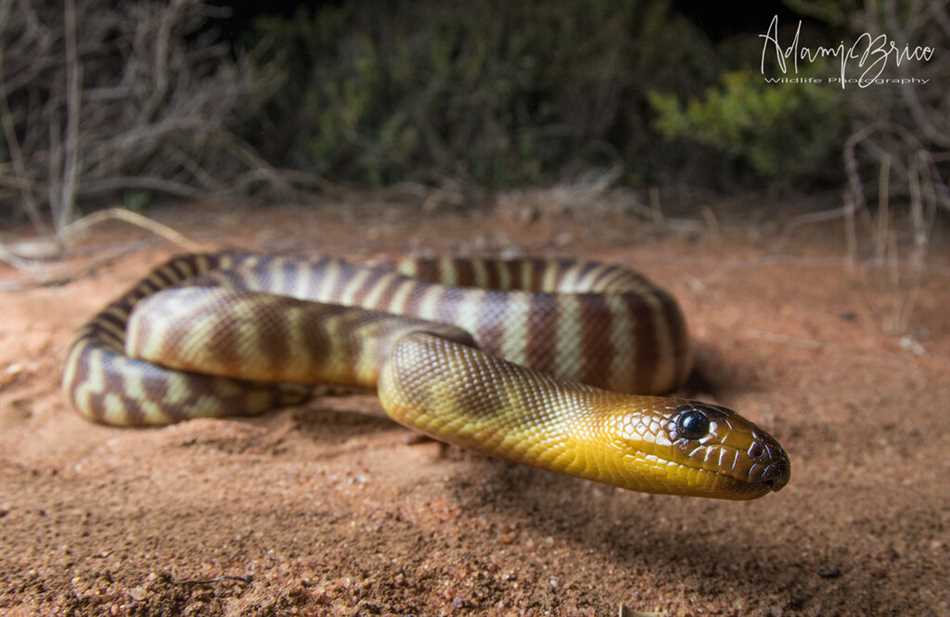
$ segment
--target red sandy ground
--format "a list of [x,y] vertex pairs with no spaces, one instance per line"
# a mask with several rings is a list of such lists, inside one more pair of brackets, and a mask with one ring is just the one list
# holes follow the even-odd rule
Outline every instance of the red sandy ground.
[[[343,412],[378,407],[373,396],[328,397],[255,419],[195,421],[156,430],[126,430],[89,425],[69,409],[58,388],[62,361],[75,327],[175,249],[158,243],[63,286],[0,294],[0,613],[10,615],[615,615],[621,603],[634,615],[949,615],[950,495],[950,258],[935,251],[904,337],[884,332],[908,293],[876,282],[883,273],[847,274],[832,233],[825,241],[799,233],[776,252],[776,242],[740,225],[718,234],[656,234],[654,228],[605,213],[532,217],[439,214],[406,221],[406,210],[371,207],[342,217],[339,205],[320,208],[246,210],[211,206],[159,212],[159,218],[209,244],[336,254],[359,258],[416,251],[464,253],[519,249],[535,254],[567,254],[628,264],[669,287],[682,302],[698,344],[700,369],[709,384],[697,393],[737,408],[779,438],[792,458],[792,481],[783,491],[746,504],[630,493],[450,449],[442,457],[436,444],[408,445],[407,431],[387,421]],[[108,247],[147,235],[112,224],[85,239],[85,247]]]

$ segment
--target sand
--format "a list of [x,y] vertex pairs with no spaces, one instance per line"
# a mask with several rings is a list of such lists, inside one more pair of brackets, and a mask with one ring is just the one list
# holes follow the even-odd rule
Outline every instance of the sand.
[[[893,332],[909,291],[885,281],[883,269],[845,270],[836,233],[797,233],[782,244],[746,225],[665,233],[625,216],[605,214],[479,215],[436,213],[409,219],[405,208],[373,206],[350,212],[338,206],[254,210],[209,204],[196,208],[161,211],[158,217],[203,242],[273,251],[323,252],[358,259],[415,252],[573,255],[631,265],[669,288],[681,301],[698,345],[699,376],[690,392],[740,410],[782,441],[792,461],[792,479],[785,490],[748,503],[637,494],[513,465],[433,443],[412,444],[407,431],[393,423],[348,412],[379,409],[373,395],[319,396],[307,404],[251,419],[194,421],[149,431],[91,426],[71,411],[58,388],[62,363],[74,330],[103,304],[177,249],[155,241],[66,285],[0,294],[0,614],[25,615],[616,615],[622,604],[629,615],[950,615],[950,547],[950,255],[935,248],[906,327]],[[98,251],[149,236],[116,224],[96,231],[80,245]],[[65,264],[74,270],[91,261],[87,256]],[[2,281],[21,276],[3,266]]]

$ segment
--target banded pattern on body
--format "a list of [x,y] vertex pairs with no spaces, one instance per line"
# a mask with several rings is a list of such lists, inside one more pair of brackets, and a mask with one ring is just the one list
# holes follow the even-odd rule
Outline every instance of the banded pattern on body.
[[[187,284],[193,288],[225,286],[240,291],[273,293],[280,312],[280,297],[354,307],[458,326],[472,335],[478,346],[489,354],[566,379],[621,392],[660,393],[674,389],[690,370],[690,349],[684,320],[673,298],[641,276],[623,268],[594,263],[533,259],[516,260],[408,259],[397,263],[397,269],[358,266],[335,258],[299,259],[230,252],[179,256],[153,270],[145,279],[101,312],[81,330],[68,359],[64,386],[75,407],[92,420],[113,424],[163,424],[191,417],[258,414],[269,408],[299,402],[306,395],[304,387],[256,383],[246,388],[229,380],[159,370],[157,366],[129,358],[125,353],[128,321],[134,306],[162,290]],[[286,341],[306,336],[320,317],[295,324],[292,317],[267,320],[271,328],[261,328],[258,311],[268,304],[249,293],[243,318],[260,337],[256,355],[276,366],[287,360]],[[205,329],[195,328],[195,337],[208,337]],[[224,302],[207,315],[219,314]],[[366,341],[366,336],[354,331],[353,336]],[[353,385],[349,378],[336,382]]]
[[733,412],[701,407],[708,430],[702,443],[691,444],[678,424],[685,409],[699,409],[693,402],[648,395],[671,391],[688,376],[691,358],[685,322],[673,297],[638,274],[618,266],[567,260],[407,259],[392,268],[355,265],[336,258],[299,259],[239,252],[181,255],[162,265],[93,318],[80,331],[67,359],[63,385],[74,407],[89,420],[116,425],[159,425],[196,417],[255,414],[305,399],[313,382],[376,388],[386,412],[400,423],[443,440],[514,460],[637,490],[738,498],[755,497],[787,481],[788,459],[770,436]]

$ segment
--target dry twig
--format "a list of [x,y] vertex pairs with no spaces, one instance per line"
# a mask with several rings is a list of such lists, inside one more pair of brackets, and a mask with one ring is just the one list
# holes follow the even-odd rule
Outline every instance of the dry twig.
[[74,222],[63,229],[62,236],[70,238],[98,224],[108,221],[115,220],[139,227],[161,237],[170,243],[178,245],[187,251],[199,251],[208,247],[188,238],[183,234],[170,227],[155,220],[123,208],[113,208],[106,210],[98,211]]
[[243,61],[233,61],[227,48],[204,33],[206,20],[218,11],[203,0],[137,0],[117,4],[104,0],[0,0],[0,204],[24,211],[40,233],[48,233],[46,221],[52,222],[54,233],[61,234],[76,217],[82,200],[130,191],[140,191],[192,198],[256,189],[263,183],[282,196],[294,195],[296,181],[275,170],[229,130],[230,123],[252,106],[257,93],[267,88],[268,78]]

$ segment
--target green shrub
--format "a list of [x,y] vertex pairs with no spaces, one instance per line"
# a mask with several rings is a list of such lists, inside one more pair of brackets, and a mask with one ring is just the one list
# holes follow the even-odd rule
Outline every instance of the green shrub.
[[786,181],[805,176],[820,176],[825,165],[838,151],[845,126],[843,99],[840,89],[826,84],[768,83],[756,71],[734,71],[723,74],[720,85],[707,89],[702,98],[692,98],[684,105],[676,95],[650,91],[649,101],[657,115],[655,126],[665,138],[704,145],[745,164],[764,178]]
[[253,56],[261,69],[276,72],[279,81],[265,116],[252,118],[249,138],[272,159],[338,179],[380,185],[405,180],[429,181],[447,176],[491,186],[534,184],[587,165],[627,161],[634,178],[648,177],[665,163],[650,125],[650,108],[645,95],[648,86],[677,90],[691,83],[711,83],[717,73],[706,39],[694,26],[672,11],[667,0],[567,0],[563,2],[480,0],[468,3],[426,1],[379,3],[358,2],[298,15],[292,19],[263,19],[257,25]]

